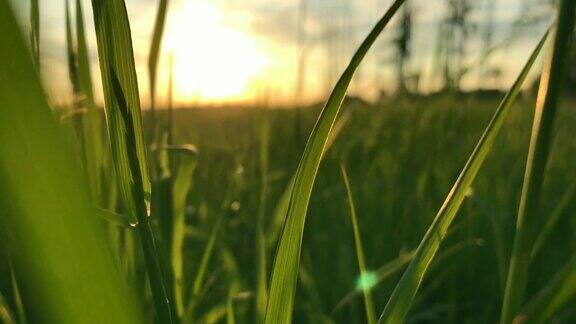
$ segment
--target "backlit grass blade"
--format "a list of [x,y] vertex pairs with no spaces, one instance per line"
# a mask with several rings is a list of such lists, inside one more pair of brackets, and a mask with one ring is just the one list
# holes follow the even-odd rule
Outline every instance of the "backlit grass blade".
[[367,280],[369,273],[367,272],[363,247],[356,212],[355,206],[347,173],[345,167],[341,163],[341,171],[345,186],[350,210],[350,218],[352,225],[357,258],[360,273],[359,278],[359,289],[361,289],[363,294],[366,314],[368,324],[372,324],[376,322],[374,310],[374,304],[371,292],[370,291],[372,287],[372,283],[368,284],[362,284]]
[[552,316],[556,313],[576,296],[576,256],[574,256],[538,294],[525,306],[523,311],[515,317],[513,323],[517,324],[524,323],[550,323]]
[[0,227],[9,227],[14,239],[11,245],[23,301],[26,306],[27,319],[34,323],[140,323],[144,321],[135,297],[118,271],[100,223],[92,208],[86,182],[69,133],[58,127],[46,100],[38,75],[7,0],[0,0],[0,58],[0,104],[2,111],[0,122],[0,181],[2,185]]
[[160,0],[156,17],[148,60],[148,64],[149,82],[151,102],[152,120],[155,118],[155,109],[156,101],[155,103],[156,86],[157,68],[163,32],[164,31],[168,1],[169,0]]
[[427,270],[447,232],[449,227],[462,203],[469,188],[483,163],[504,123],[505,119],[513,104],[529,71],[537,57],[547,37],[547,31],[536,47],[511,88],[503,99],[452,188],[435,218],[418,247],[415,256],[404,273],[394,290],[386,306],[379,319],[379,323],[399,323],[403,322]]
[[99,108],[95,105],[90,64],[86,40],[84,18],[81,0],[76,0],[76,43],[77,55],[78,77],[81,95],[81,104],[87,111],[83,116],[82,124],[83,128],[84,142],[87,172],[90,181],[93,198],[97,204],[103,204],[101,179],[103,164],[103,153],[104,145],[102,137],[102,116]]
[[137,225],[155,306],[156,314],[160,322],[169,323],[173,322],[173,316],[150,220],[148,218],[150,211],[149,203],[151,186],[149,178],[146,150],[143,134],[138,88],[134,62],[130,28],[125,5],[123,0],[92,0],[98,47],[100,66],[106,109],[109,136],[116,173],[122,199],[132,223]]
[[170,148],[173,152],[170,156],[176,158],[178,165],[172,185],[173,215],[173,225],[171,249],[172,267],[174,275],[174,283],[175,305],[178,316],[182,317],[185,311],[184,288],[184,251],[185,231],[186,227],[185,216],[186,200],[192,186],[193,175],[197,162],[197,151],[195,147],[191,146],[181,146]]
[[[287,212],[291,194],[293,189],[295,174],[290,179],[275,207],[272,218],[271,224],[268,225],[268,229],[265,234],[266,236],[266,243],[268,247],[277,243],[278,238],[282,230],[282,228]],[[330,149],[333,143],[349,121],[351,115],[349,111],[344,111],[337,120],[329,135],[323,154],[325,155]]]
[[545,167],[550,149],[553,124],[557,108],[563,77],[574,29],[574,19],[576,2],[572,0],[562,0],[558,9],[558,16],[553,41],[550,45],[550,51],[543,68],[536,106],[529,149],[516,225],[516,229],[510,262],[503,303],[501,323],[508,324],[520,310],[525,300],[525,291],[534,240],[542,222],[538,219],[539,213],[539,201]]
[[302,239],[307,210],[314,182],[325,147],[348,87],[356,69],[378,36],[405,0],[396,0],[364,40],[352,58],[348,66],[336,84],[312,131],[296,173],[292,192],[285,222],[279,241],[272,270],[265,323],[272,324],[282,324],[291,322],[294,304],[294,300]]

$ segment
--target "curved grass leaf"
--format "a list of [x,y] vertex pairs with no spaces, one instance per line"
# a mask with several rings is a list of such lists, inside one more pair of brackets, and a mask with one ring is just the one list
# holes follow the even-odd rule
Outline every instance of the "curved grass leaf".
[[104,233],[91,205],[87,185],[74,147],[67,133],[58,127],[46,100],[39,78],[13,14],[6,0],[0,0],[0,28],[3,32],[0,41],[0,102],[2,113],[0,120],[0,181],[2,185],[1,204],[3,212],[0,219],[2,226],[8,226],[14,239],[11,245],[23,301],[26,306],[27,318],[32,323],[143,323],[143,318],[135,297],[118,271]]
[[364,40],[335,86],[313,129],[305,149],[296,174],[285,223],[280,237],[272,270],[265,323],[272,324],[291,323],[292,316],[302,238],[307,210],[314,182],[327,141],[336,119],[348,87],[356,69],[378,36],[405,0],[396,0]]
[[130,29],[124,0],[92,0],[98,47],[101,75],[105,101],[108,129],[115,169],[122,199],[132,224],[138,224],[137,228],[140,234],[141,242],[157,317],[162,323],[171,323],[174,317],[167,291],[150,220],[148,218],[150,211],[149,203],[151,186],[148,171],[148,164],[142,126],[142,122]]
[[378,322],[383,323],[399,323],[403,322],[426,272],[464,199],[468,190],[490,150],[501,128],[510,109],[514,102],[529,71],[537,57],[547,37],[547,31],[533,52],[515,82],[502,101],[467,162],[421,242],[414,257],[395,288]]
[[539,200],[544,172],[551,145],[551,138],[554,120],[564,72],[574,29],[574,19],[576,2],[571,0],[562,0],[558,9],[558,18],[555,30],[554,40],[551,44],[549,54],[544,65],[538,94],[522,191],[516,224],[516,229],[510,262],[503,303],[501,319],[501,324],[509,324],[520,310],[523,303],[533,245],[541,223],[539,216]]
[[[278,238],[282,230],[282,228],[287,212],[290,199],[294,184],[294,174],[290,179],[275,207],[272,218],[271,224],[268,225],[268,229],[265,234],[265,238],[267,246],[277,243]],[[351,111],[344,111],[338,119],[331,131],[323,153],[324,156],[327,153],[334,142],[351,118]]]
[[[357,218],[355,206],[346,169],[342,163],[341,166],[341,171],[345,186],[350,210],[350,219],[352,224],[356,251],[358,264],[360,272],[360,283],[368,274],[366,267],[364,252]],[[376,322],[374,310],[374,304],[371,292],[372,284],[368,285],[364,285],[360,284],[358,288],[360,288],[364,296],[364,301],[367,320],[367,324],[372,324]]]

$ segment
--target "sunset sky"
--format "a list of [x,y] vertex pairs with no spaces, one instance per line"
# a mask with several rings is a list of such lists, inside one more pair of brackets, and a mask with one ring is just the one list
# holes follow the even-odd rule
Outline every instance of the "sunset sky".
[[[389,5],[392,0],[308,0],[307,18],[304,27],[307,52],[304,94],[295,100],[295,81],[298,49],[297,38],[298,0],[170,0],[159,73],[158,92],[160,106],[165,100],[168,71],[168,57],[173,54],[174,66],[174,95],[177,105],[216,103],[251,103],[266,100],[275,105],[289,105],[295,101],[308,102],[322,99],[341,73],[356,47]],[[64,104],[70,101],[70,86],[68,81],[65,51],[64,0],[41,0],[41,64],[47,90],[54,104]],[[422,71],[421,92],[433,91],[439,84],[431,67],[435,50],[437,26],[445,11],[444,0],[412,0],[410,4],[414,10],[414,29],[412,55],[409,68]],[[360,68],[351,87],[351,93],[374,99],[381,89],[392,91],[395,85],[395,75],[391,60],[393,56],[392,38],[394,29],[394,25],[385,31]],[[131,25],[139,83],[143,106],[149,103],[147,60],[151,34],[157,8],[158,0],[126,0]],[[493,63],[502,67],[502,76],[489,82],[492,87],[507,87],[518,71],[545,27],[537,25],[533,31],[517,36],[515,40],[492,57]],[[519,14],[521,0],[497,0],[495,15],[495,44],[512,35],[511,25]],[[90,1],[83,1],[94,82],[97,93],[101,92],[97,61],[97,53]],[[28,1],[13,1],[24,28],[28,28]],[[463,81],[464,88],[473,88],[479,85],[479,75],[472,70]],[[485,18],[481,0],[472,17],[480,29]],[[478,40],[469,43],[467,59],[473,61],[480,51]]]

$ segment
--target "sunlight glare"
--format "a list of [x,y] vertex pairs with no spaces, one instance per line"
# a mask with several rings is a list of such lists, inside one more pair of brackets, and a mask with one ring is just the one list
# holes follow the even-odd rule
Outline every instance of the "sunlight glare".
[[257,41],[248,33],[225,25],[221,10],[215,5],[209,3],[196,1],[181,1],[176,4],[168,21],[166,36],[165,53],[172,52],[174,59],[174,97],[179,102],[202,101],[219,102],[233,100],[238,101],[249,99],[254,96],[254,83],[268,64],[269,58],[259,47]]

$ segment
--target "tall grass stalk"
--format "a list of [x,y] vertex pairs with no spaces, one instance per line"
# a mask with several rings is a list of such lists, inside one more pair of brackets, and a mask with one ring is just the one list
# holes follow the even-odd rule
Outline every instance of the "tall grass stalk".
[[37,67],[39,70],[40,64],[40,17],[39,4],[39,0],[30,0],[30,23],[31,27],[30,36],[31,46],[33,57]]
[[76,38],[77,60],[79,88],[81,95],[81,104],[87,111],[83,116],[82,124],[86,162],[86,167],[90,182],[92,195],[94,202],[99,205],[104,204],[104,200],[102,188],[102,176],[104,164],[104,144],[102,136],[102,115],[100,110],[95,103],[93,90],[92,79],[85,29],[84,17],[81,0],[76,0]]
[[256,254],[256,269],[257,273],[256,280],[256,307],[257,323],[263,323],[265,318],[267,298],[267,255],[265,231],[264,225],[266,209],[266,203],[268,192],[268,176],[269,158],[270,124],[268,113],[265,109],[262,113],[262,118],[259,129],[259,151],[260,187],[259,205],[256,224],[256,244],[255,248]]
[[[155,122],[156,96],[156,91],[157,67],[160,53],[162,37],[165,25],[168,4],[168,0],[160,0],[159,3],[155,21],[152,39],[149,52],[148,63],[148,67],[150,95],[151,121]],[[155,131],[154,126],[151,130]]]
[[109,135],[116,174],[122,198],[133,225],[137,226],[157,317],[161,323],[172,323],[175,317],[167,291],[162,266],[159,259],[158,250],[149,216],[151,211],[149,206],[151,186],[149,178],[147,156],[143,133],[140,105],[130,29],[124,0],[92,0],[101,74],[105,101]]
[[364,40],[352,58],[348,66],[336,84],[313,129],[298,167],[295,178],[286,218],[276,252],[270,282],[270,287],[265,320],[266,324],[282,324],[291,322],[293,310],[302,239],[307,210],[315,178],[329,137],[347,90],[355,71],[378,36],[389,22],[405,0],[396,0]]
[[350,218],[353,230],[354,240],[358,264],[360,273],[359,278],[359,289],[361,289],[363,294],[366,314],[368,324],[372,324],[376,323],[376,319],[374,309],[374,304],[371,292],[371,286],[362,285],[362,280],[368,275],[366,265],[363,246],[360,231],[356,214],[356,210],[350,185],[348,176],[345,168],[343,164],[341,164],[341,171],[347,195],[350,212]]
[[490,151],[510,109],[513,105],[523,83],[546,40],[548,33],[547,31],[532,53],[513,85],[500,104],[467,162],[421,242],[414,257],[395,288],[379,319],[378,323],[399,323],[403,322],[427,270],[446,234],[455,216],[466,196],[466,192],[471,185],[484,161]]
[[553,40],[550,46],[550,51],[544,65],[541,78],[525,172],[524,180],[516,224],[516,229],[506,285],[501,316],[501,324],[508,324],[520,310],[525,300],[525,291],[534,240],[539,229],[541,222],[538,218],[540,210],[539,201],[544,172],[551,145],[551,137],[566,63],[574,28],[574,19],[576,2],[572,0],[562,0],[558,9],[558,16]]

